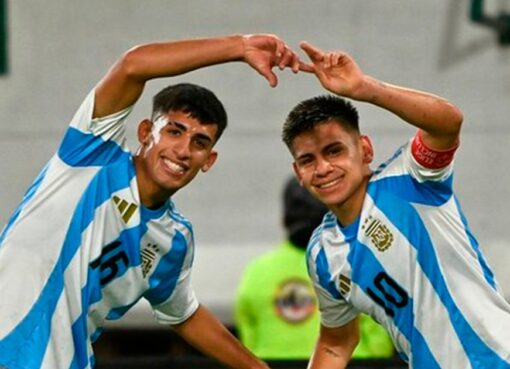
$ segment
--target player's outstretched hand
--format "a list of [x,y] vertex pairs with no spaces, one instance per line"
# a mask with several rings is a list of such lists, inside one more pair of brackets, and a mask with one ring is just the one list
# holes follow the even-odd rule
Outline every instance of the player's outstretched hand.
[[302,71],[311,72],[315,74],[323,87],[332,92],[339,95],[352,98],[357,100],[361,92],[364,79],[364,74],[354,60],[349,54],[340,51],[332,52],[326,52],[314,46],[307,42],[303,41],[300,46],[310,59],[311,63],[301,68]]
[[253,34],[243,36],[244,48],[244,55],[243,60],[255,69],[259,73],[268,80],[271,87],[275,87],[278,83],[277,75],[271,70],[276,66],[281,70],[289,68],[295,73],[301,70],[305,70],[309,69],[299,58],[297,54],[285,44],[285,42],[275,35],[269,34]]

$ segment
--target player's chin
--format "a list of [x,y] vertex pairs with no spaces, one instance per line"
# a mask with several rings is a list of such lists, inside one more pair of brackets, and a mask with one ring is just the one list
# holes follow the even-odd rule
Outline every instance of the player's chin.
[[340,196],[335,191],[327,190],[323,190],[316,187],[313,188],[313,193],[318,200],[327,205],[330,204],[336,203],[336,199]]
[[179,177],[175,177],[175,176],[162,182],[161,185],[167,190],[174,191],[174,192],[188,185],[193,179],[196,175],[197,174],[193,175],[184,175]]
[[345,197],[338,193],[331,193],[326,195],[324,194],[320,194],[317,196],[319,200],[320,201],[325,205],[330,208],[342,203],[345,201]]

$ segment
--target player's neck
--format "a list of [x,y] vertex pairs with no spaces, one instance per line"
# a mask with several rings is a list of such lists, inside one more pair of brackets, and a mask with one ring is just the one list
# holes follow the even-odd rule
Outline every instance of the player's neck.
[[176,191],[164,190],[156,183],[151,178],[148,174],[145,167],[139,157],[135,155],[134,160],[138,191],[140,199],[140,203],[145,207],[149,209],[157,209],[164,205],[166,202]]
[[366,176],[360,185],[351,196],[350,196],[343,202],[339,204],[330,207],[330,208],[337,218],[341,226],[344,227],[348,226],[355,222],[361,213],[363,206],[367,190],[368,184],[371,174]]

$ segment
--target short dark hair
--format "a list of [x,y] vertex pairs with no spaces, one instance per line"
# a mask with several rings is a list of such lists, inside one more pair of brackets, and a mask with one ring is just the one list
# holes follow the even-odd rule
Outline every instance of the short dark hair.
[[218,128],[215,139],[218,140],[223,132],[227,125],[227,115],[223,105],[213,92],[201,86],[189,83],[181,83],[166,87],[154,96],[153,101],[152,119],[154,120],[157,115],[161,114],[165,114],[171,111],[181,111],[190,114],[190,116],[198,120],[203,124],[215,124]]
[[297,136],[312,129],[318,125],[333,120],[342,125],[345,129],[359,133],[359,117],[357,109],[351,103],[345,99],[334,95],[322,95],[302,101],[291,110],[283,126],[282,135],[282,140],[292,152],[292,143]]
[[285,185],[283,194],[284,224],[288,238],[292,244],[300,248],[306,248],[313,231],[321,224],[322,220],[328,209],[324,204],[314,197],[303,187],[299,183],[295,176],[290,176]]

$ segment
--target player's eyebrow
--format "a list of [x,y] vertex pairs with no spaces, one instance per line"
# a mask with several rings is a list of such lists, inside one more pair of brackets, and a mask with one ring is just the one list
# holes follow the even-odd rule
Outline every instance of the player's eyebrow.
[[[188,127],[184,124],[177,121],[172,120],[168,120],[167,125],[171,125],[174,126],[180,130],[184,131],[182,132],[186,132],[188,131]],[[206,141],[209,143],[213,143],[213,139],[209,136],[203,133],[197,133],[195,136],[201,140]]]
[[304,153],[302,154],[298,155],[300,156],[295,157],[295,160],[296,162],[299,161],[306,159],[313,158],[313,155],[310,153]]
[[189,129],[184,124],[177,121],[169,120],[167,121],[167,125],[174,126],[183,131],[187,131]]

